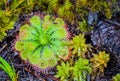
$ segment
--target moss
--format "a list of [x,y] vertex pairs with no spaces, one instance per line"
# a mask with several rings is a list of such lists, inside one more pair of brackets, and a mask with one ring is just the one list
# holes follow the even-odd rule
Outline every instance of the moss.
[[104,68],[108,67],[107,66],[108,61],[109,63],[110,58],[109,54],[105,53],[105,51],[101,52],[97,53],[99,54],[95,54],[94,53],[93,58],[90,59],[90,61],[92,68],[92,79],[95,79],[97,75],[102,75],[100,74],[104,73]]
[[65,0],[64,4],[59,8],[57,14],[62,18],[69,21],[74,22],[74,15],[73,10],[74,6],[72,4],[69,0]]
[[70,73],[72,68],[68,62],[66,63],[62,62],[62,64],[58,66],[57,67],[58,72],[57,72],[56,76],[58,79],[59,77],[61,81],[68,81],[69,77],[70,77]]
[[[110,59],[109,54],[106,54],[104,50],[103,52],[99,52],[98,56],[97,53],[96,55],[95,53],[93,58],[90,59],[92,60],[90,60],[93,68],[96,69],[97,74],[99,69],[99,73],[105,72],[104,71],[104,67],[107,67],[107,64]],[[98,69],[98,70],[97,71],[97,69]]]
[[60,78],[61,81],[86,81],[86,78],[87,74],[91,73],[91,68],[89,64],[89,60],[81,58],[79,58],[75,63],[74,65],[71,65],[70,62],[64,63],[63,61],[62,64],[57,66],[57,67],[58,73],[57,71],[56,77]]
[[111,11],[113,6],[117,1],[113,0],[112,1],[108,1],[104,0],[105,1],[101,0],[91,0],[93,1],[87,0],[77,0],[76,3],[76,12],[80,13],[82,18],[84,18],[89,12],[90,11],[94,12],[98,11],[102,13],[102,14],[106,16],[106,18],[110,19],[112,16],[113,11]]
[[92,27],[89,27],[86,20],[85,20],[78,22],[78,26],[79,25],[77,29],[81,31],[82,33],[91,31],[92,29]]
[[7,0],[3,0],[5,1],[1,1],[0,4],[0,41],[2,41],[2,40],[6,35],[7,37],[7,31],[14,28],[14,24],[18,17],[20,12],[23,10],[21,9],[27,9],[25,11],[27,12],[33,9],[30,7],[34,7],[32,6],[34,5],[32,1],[27,1],[23,0],[19,1],[14,0],[9,3]]
[[117,76],[113,76],[112,80],[115,81],[120,81],[120,74],[119,73],[115,75]]
[[72,37],[74,38],[70,41],[69,46],[72,50],[73,48],[73,54],[78,54],[78,56],[80,56],[84,57],[84,55],[88,50],[89,47],[90,49],[90,45],[89,45],[85,43],[86,41],[85,37],[84,39],[84,34],[79,34],[78,36]]

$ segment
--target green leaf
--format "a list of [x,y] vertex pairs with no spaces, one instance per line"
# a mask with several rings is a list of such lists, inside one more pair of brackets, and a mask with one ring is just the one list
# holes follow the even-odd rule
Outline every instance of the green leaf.
[[12,81],[17,81],[17,76],[13,67],[11,67],[9,63],[5,61],[1,56],[0,58],[0,68],[4,70],[8,75]]
[[30,24],[31,22],[32,26],[37,28],[39,32],[40,29],[41,31],[41,22],[42,24],[40,17],[38,16],[33,16],[30,20]]

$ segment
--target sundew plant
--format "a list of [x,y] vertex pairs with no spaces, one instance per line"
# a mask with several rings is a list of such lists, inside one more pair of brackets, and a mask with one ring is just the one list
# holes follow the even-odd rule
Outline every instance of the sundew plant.
[[40,16],[36,15],[29,20],[30,23],[29,24],[25,24],[21,27],[19,32],[19,36],[16,42],[15,47],[16,50],[19,51],[20,55],[21,58],[26,61],[29,61],[31,64],[36,65],[40,68],[44,68],[51,67],[56,65],[58,60],[63,58],[67,56],[69,52],[67,47],[67,43],[68,39],[67,40],[68,33],[65,28],[65,24],[63,20],[59,18],[55,18],[48,15],[44,16],[44,19],[40,18]]

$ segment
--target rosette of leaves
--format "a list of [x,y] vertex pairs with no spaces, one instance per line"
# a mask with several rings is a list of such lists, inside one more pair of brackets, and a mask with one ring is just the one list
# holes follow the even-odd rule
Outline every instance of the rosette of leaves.
[[69,45],[72,50],[73,48],[73,54],[76,54],[77,52],[78,56],[83,56],[84,58],[84,54],[89,50],[87,49],[91,46],[85,43],[85,41],[86,41],[84,37],[84,34],[80,34],[77,36],[73,37],[73,39],[71,40]]
[[96,74],[97,73],[103,73],[104,72],[104,68],[107,67],[107,63],[109,62],[110,58],[109,54],[106,54],[104,50],[103,52],[99,52],[99,54],[95,54],[94,53],[93,58],[90,59],[91,64],[94,72],[92,72]]
[[68,40],[67,37],[68,32],[66,30],[64,26],[65,26],[64,22],[63,20],[59,18],[55,18],[51,17],[48,15],[45,16],[44,19],[41,19],[40,16],[34,15],[30,20],[30,24],[24,24],[20,29],[19,33],[19,37],[16,42],[15,46],[16,50],[20,52],[20,55],[23,60],[28,61],[32,64],[35,65],[36,65],[40,68],[46,68],[51,66],[51,67],[56,65],[58,60],[61,58],[66,57],[69,51],[66,45]]
[[76,64],[71,65],[70,62],[64,63],[63,61],[62,64],[57,66],[58,73],[57,71],[56,76],[56,77],[61,79],[59,80],[62,81],[86,81],[86,78],[87,74],[91,73],[91,69],[92,70],[89,63],[89,60],[83,58],[79,58],[75,63]]

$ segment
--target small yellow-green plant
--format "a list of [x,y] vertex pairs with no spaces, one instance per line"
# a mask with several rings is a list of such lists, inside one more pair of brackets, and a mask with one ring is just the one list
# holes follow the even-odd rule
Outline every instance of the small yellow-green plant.
[[71,73],[72,68],[68,62],[66,63],[62,62],[62,64],[58,66],[57,67],[58,72],[57,73],[56,77],[60,78],[61,81],[68,81],[69,78]]
[[72,37],[74,38],[70,41],[70,45],[69,45],[72,50],[73,48],[73,54],[76,54],[77,52],[78,56],[82,55],[80,56],[84,56],[84,54],[89,50],[87,49],[91,46],[85,43],[86,41],[84,37],[84,34],[79,34],[78,36]]
[[79,58],[77,62],[75,64],[73,68],[73,72],[74,80],[77,81],[86,81],[86,78],[87,74],[91,73],[91,69],[92,70],[89,64],[89,60],[81,58]]
[[16,42],[15,46],[16,50],[20,52],[20,55],[23,60],[28,61],[32,64],[35,65],[36,65],[40,68],[44,68],[51,67],[56,65],[58,60],[61,58],[66,57],[68,55],[69,51],[67,47],[67,40],[68,42],[67,35],[68,33],[65,28],[65,24],[63,20],[59,18],[55,18],[50,16],[51,15],[46,15],[43,20],[40,16],[36,16],[36,15],[32,17],[29,22],[31,23],[29,24],[25,24],[20,28],[19,37]]
[[89,32],[91,29],[91,27],[88,27],[87,22],[86,20],[82,20],[84,21],[78,22],[79,27],[77,28],[80,29],[81,32]]
[[[37,8],[39,8],[43,11],[50,13],[55,13],[58,17],[65,18],[63,19],[74,23],[75,21],[75,24],[78,20],[79,18],[79,20],[86,19],[86,17],[90,11],[93,12],[98,12],[98,11],[102,13],[105,17],[106,15],[106,18],[110,19],[113,13],[114,12],[118,10],[120,10],[117,4],[117,0],[92,0],[93,1],[89,0],[75,0],[75,1],[73,4],[71,0],[38,0],[39,2],[40,3],[36,4]],[[117,9],[116,7],[117,5]]]
[[[50,13],[54,13],[52,12],[56,13],[57,13],[57,12],[60,7],[59,0],[48,0],[48,5],[49,3],[47,11]],[[54,5],[53,6],[53,4],[54,4]]]
[[74,15],[73,10],[74,6],[72,4],[69,0],[65,0],[64,4],[60,7],[58,11],[58,15],[62,18],[66,20],[73,21],[74,21]]
[[10,78],[12,81],[17,81],[17,75],[13,67],[11,67],[11,65],[0,56],[0,68],[4,70]]
[[108,67],[107,66],[108,61],[109,63],[110,58],[109,54],[105,53],[105,51],[101,52],[98,53],[100,54],[95,54],[94,53],[93,58],[90,59],[91,64],[92,68],[92,75],[91,73],[92,77],[91,79],[93,80],[97,77],[95,76],[102,75],[104,72],[104,68]]
[[[6,35],[7,37],[7,33],[6,33],[9,29],[13,29],[14,28],[14,24],[18,17],[20,12],[23,11],[21,10],[26,8],[26,11],[28,11],[28,6],[31,6],[29,5],[34,6],[32,4],[34,3],[30,1],[32,0],[28,1],[22,0],[13,0],[9,3],[8,1],[10,0],[0,0],[0,42]],[[29,11],[31,9],[33,9],[29,7]]]
[[54,13],[59,17],[64,19],[65,20],[72,22],[74,22],[75,15],[73,10],[74,8],[73,4],[69,1],[71,0],[63,0],[65,1],[59,0],[41,0],[38,2],[40,2],[39,6],[40,6],[42,10],[48,13]]
[[115,76],[113,76],[112,80],[115,81],[120,81],[120,74],[119,73]]
[[68,62],[66,63],[62,62],[62,64],[57,66],[57,69],[58,71],[56,75],[57,78],[60,78],[61,81],[86,81],[86,78],[87,74],[91,73],[91,68],[89,64],[89,60],[81,58],[80,58],[75,62],[76,63],[72,65]]
[[94,57],[90,59],[91,64],[93,68],[94,71],[95,69],[97,73],[103,73],[104,72],[104,68],[107,67],[107,63],[109,62],[110,58],[109,54],[106,54],[104,50],[103,52],[99,52],[99,54],[95,54],[93,55]]
[[[13,5],[9,5],[8,7],[7,3],[8,4],[7,0],[1,1],[3,0],[0,0],[0,31],[1,29],[0,34],[0,41],[5,37],[3,36],[7,36],[6,32],[7,32],[8,29],[12,29],[14,26],[14,22],[16,21],[13,21],[17,18],[15,17],[19,15],[17,14],[13,14],[18,6],[23,2],[21,1],[22,2],[18,1],[16,2],[18,3],[14,3],[13,1]],[[16,4],[18,5],[15,5]],[[3,9],[3,7],[4,7],[4,8]]]
[[[78,11],[83,18],[85,14],[86,16],[88,13],[88,11],[90,11],[94,12],[99,11],[103,13],[106,17],[106,18],[110,19],[112,15],[111,7],[115,2],[115,0],[110,1],[104,0],[77,0],[76,3],[76,11],[77,13]],[[114,3],[113,4],[113,2],[114,2]],[[81,14],[82,14],[83,15],[81,15]]]

